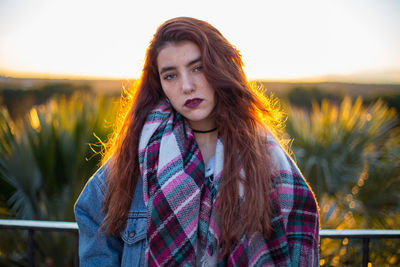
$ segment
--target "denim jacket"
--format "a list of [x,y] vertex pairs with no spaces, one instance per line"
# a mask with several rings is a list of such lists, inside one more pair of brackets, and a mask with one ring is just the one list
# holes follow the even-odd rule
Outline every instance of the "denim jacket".
[[99,229],[104,216],[102,209],[102,203],[104,199],[106,190],[105,177],[106,167],[103,166],[90,178],[75,204],[75,215],[79,230],[79,250],[80,266],[84,267],[89,266],[103,267],[110,266],[144,266],[145,249],[147,245],[146,234],[147,236],[147,212],[143,197],[142,178],[138,179],[133,199],[128,215],[127,223],[125,229],[116,237],[111,235],[106,237]]

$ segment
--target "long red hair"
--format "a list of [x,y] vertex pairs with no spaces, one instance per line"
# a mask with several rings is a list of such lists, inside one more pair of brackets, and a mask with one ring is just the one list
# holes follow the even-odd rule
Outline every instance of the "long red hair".
[[[124,226],[139,174],[138,145],[141,131],[149,111],[165,96],[161,87],[157,64],[158,52],[169,43],[178,43],[182,41],[191,41],[200,47],[205,78],[215,89],[217,103],[214,111],[216,124],[224,145],[224,165],[219,195],[220,199],[217,209],[217,215],[221,224],[220,245],[226,255],[244,233],[262,232],[266,238],[270,230],[271,206],[269,196],[272,184],[273,167],[266,144],[266,133],[275,135],[282,118],[281,114],[259,88],[250,84],[243,71],[243,65],[239,51],[223,37],[221,33],[207,22],[187,17],[179,17],[167,21],[159,26],[147,50],[142,74],[137,84],[124,100],[124,105],[130,108],[126,113],[122,112],[122,123],[118,126],[109,142],[104,162],[108,159],[107,194],[104,204],[105,218],[103,222],[107,234],[116,234]],[[239,203],[239,182],[243,185],[244,199]],[[246,177],[241,176],[241,167]]]

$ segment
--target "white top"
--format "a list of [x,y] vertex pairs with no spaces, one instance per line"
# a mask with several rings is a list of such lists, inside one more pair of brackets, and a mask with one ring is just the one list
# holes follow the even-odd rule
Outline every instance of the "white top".
[[[205,247],[202,247],[199,240],[197,238],[197,242],[195,247],[196,259],[196,265],[197,267],[204,266],[216,266],[217,264],[217,259],[215,256],[211,258],[208,258],[205,252]],[[215,166],[215,153],[212,158],[207,162],[205,169],[205,179],[209,179],[213,179],[213,177]],[[211,184],[214,181],[210,180]]]

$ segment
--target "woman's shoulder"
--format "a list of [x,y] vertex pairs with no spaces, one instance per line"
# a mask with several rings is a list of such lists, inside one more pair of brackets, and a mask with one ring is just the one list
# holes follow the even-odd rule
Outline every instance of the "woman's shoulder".
[[319,221],[319,208],[314,194],[310,186],[295,162],[285,149],[274,138],[270,137],[267,142],[270,154],[270,156],[274,166],[273,179],[274,177],[274,185],[277,193],[282,214],[284,219],[285,225],[293,223],[296,224],[296,222],[290,222],[290,214],[298,214],[298,218],[303,218],[308,215],[315,224],[316,229],[318,229]]
[[273,136],[269,135],[267,137],[267,147],[274,169],[279,172],[285,171],[289,172],[290,171],[300,172],[297,167],[294,160],[290,156],[286,150]]
[[89,178],[79,196],[75,205],[75,209],[79,207],[83,209],[94,209],[96,206],[101,211],[101,204],[106,194],[106,184],[107,164],[104,164],[96,170],[96,172]]
[[106,162],[102,165],[101,165],[89,179],[87,183],[87,186],[94,186],[100,190],[103,196],[106,192],[106,179],[108,172],[108,162]]
[[272,163],[274,180],[275,185],[279,187],[283,187],[288,186],[294,189],[302,191],[312,191],[307,181],[301,172],[295,161],[289,154],[283,146],[273,137],[269,136],[267,140],[268,151],[270,155],[270,159]]

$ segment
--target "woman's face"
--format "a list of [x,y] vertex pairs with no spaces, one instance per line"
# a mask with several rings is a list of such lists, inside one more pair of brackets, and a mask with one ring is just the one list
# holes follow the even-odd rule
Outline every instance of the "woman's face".
[[208,130],[215,127],[215,122],[212,113],[215,106],[215,91],[207,81],[203,72],[201,53],[199,48],[195,43],[188,41],[183,41],[178,43],[171,43],[164,47],[159,53],[157,58],[158,70],[162,88],[175,110],[184,116],[192,128],[198,130]]

